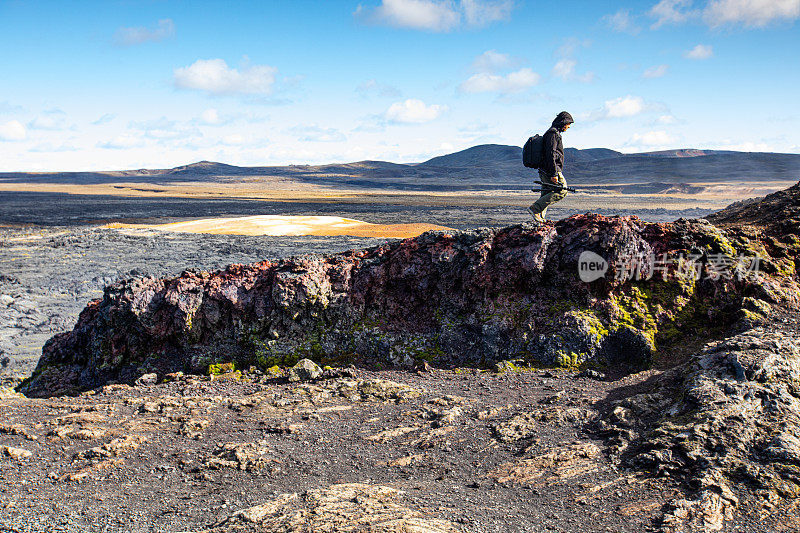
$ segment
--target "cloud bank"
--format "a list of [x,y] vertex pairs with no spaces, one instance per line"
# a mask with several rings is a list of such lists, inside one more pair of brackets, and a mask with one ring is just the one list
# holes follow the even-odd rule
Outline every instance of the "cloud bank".
[[252,65],[240,70],[229,67],[223,59],[201,59],[188,66],[175,69],[173,78],[174,84],[178,88],[202,91],[214,95],[236,94],[265,95],[272,94],[277,68],[266,65]]
[[649,10],[649,15],[656,19],[650,28],[657,29],[668,24],[679,24],[690,21],[703,21],[711,28],[726,26],[740,25],[750,28],[762,28],[774,22],[797,20],[800,16],[800,0],[709,0],[703,8],[694,9],[692,0],[661,0]]
[[475,74],[459,85],[459,91],[466,93],[486,93],[490,92],[504,94],[517,93],[525,90],[538,84],[541,77],[529,68],[522,68],[522,69],[503,75],[493,74],[484,72]]
[[385,118],[390,122],[405,124],[419,124],[433,121],[447,111],[447,106],[437,105],[426,105],[423,101],[416,99],[408,99],[403,102],[398,102],[391,105],[385,114]]
[[684,53],[684,56],[689,59],[698,60],[703,60],[711,58],[713,55],[713,48],[709,45],[698,44],[692,49]]
[[716,27],[733,24],[742,24],[748,27],[764,27],[773,22],[780,21],[791,21],[800,18],[800,0],[711,0],[704,11],[704,19],[710,27]]
[[507,19],[514,7],[512,0],[461,0],[457,2],[450,0],[382,0],[380,5],[373,7],[359,6],[355,13],[357,17],[374,24],[381,24],[401,28],[437,32],[448,32],[463,27],[479,27]]

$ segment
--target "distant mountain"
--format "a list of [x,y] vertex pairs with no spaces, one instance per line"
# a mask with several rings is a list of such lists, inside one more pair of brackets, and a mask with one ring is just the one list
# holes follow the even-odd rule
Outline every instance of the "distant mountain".
[[622,153],[612,150],[604,148],[578,149],[571,148],[565,148],[565,160],[571,162],[580,162],[593,161],[602,159],[606,159],[623,155]]
[[241,167],[220,163],[208,161],[201,161],[199,162],[173,168],[166,171],[170,175],[214,176],[223,175],[233,175],[240,174],[242,170],[246,170],[245,167]]
[[[266,184],[272,178],[331,186],[417,190],[456,190],[461,189],[528,188],[536,172],[521,164],[521,147],[487,143],[415,164],[402,164],[380,161],[364,161],[340,164],[243,167],[208,161],[203,161],[170,169],[93,172],[26,173],[0,173],[0,182],[13,183],[37,182],[42,183],[109,183],[122,181],[142,183],[163,183],[189,181],[235,182],[245,177],[258,179]],[[647,190],[652,187],[669,188],[674,185],[682,187],[687,183],[789,180],[800,180],[800,154],[792,154],[679,149],[644,153],[626,154],[603,148],[583,149],[565,148],[565,175],[571,184],[599,184],[613,186],[620,184],[649,184],[648,187],[635,187],[629,190]]]
[[[417,165],[418,168],[433,167],[457,168],[472,167],[487,167],[502,163],[521,164],[522,147],[504,145],[488,144],[473,147],[447,155],[436,157]],[[585,149],[565,148],[565,158],[570,161],[579,162],[592,161],[612,157],[621,156],[622,154],[613,150],[603,148]]]
[[703,150],[695,149],[674,149],[672,150],[668,150],[640,153],[631,155],[637,155],[649,157],[663,157],[667,158],[674,157],[696,157],[708,155],[730,154],[737,153],[733,151]]
[[522,148],[514,146],[490,144],[472,147],[458,152],[433,158],[416,166],[420,168],[432,167],[445,168],[482,167],[495,165],[499,162],[512,162],[521,163],[521,158]]

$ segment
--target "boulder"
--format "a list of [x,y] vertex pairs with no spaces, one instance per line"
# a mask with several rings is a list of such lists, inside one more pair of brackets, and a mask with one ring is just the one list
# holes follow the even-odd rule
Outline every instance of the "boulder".
[[323,370],[314,362],[308,359],[302,359],[288,371],[288,380],[291,382],[295,382],[316,380],[322,376]]

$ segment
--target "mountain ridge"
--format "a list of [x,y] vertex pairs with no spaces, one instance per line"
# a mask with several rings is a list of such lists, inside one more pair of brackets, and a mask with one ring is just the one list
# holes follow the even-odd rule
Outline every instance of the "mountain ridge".
[[[524,167],[521,162],[521,147],[496,144],[483,144],[416,163],[399,163],[371,160],[346,163],[246,167],[205,160],[166,169],[149,169],[83,172],[60,172],[40,173],[10,172],[0,173],[0,182],[78,183],[82,184],[115,182],[121,179],[144,182],[197,181],[229,181],[241,176],[288,178],[315,184],[363,187],[386,186],[392,184],[402,187],[420,187],[447,184],[451,186],[519,186],[529,183],[533,171]],[[748,180],[795,180],[800,178],[800,154],[763,152],[743,152],[686,148],[628,154],[605,148],[565,148],[565,174],[572,183],[644,183],[656,181],[670,183]]]

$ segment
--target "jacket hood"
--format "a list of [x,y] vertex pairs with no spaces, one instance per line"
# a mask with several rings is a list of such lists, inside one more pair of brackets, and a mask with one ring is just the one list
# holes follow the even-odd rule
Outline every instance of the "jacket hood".
[[561,111],[556,117],[552,123],[552,127],[557,127],[555,128],[560,129],[565,125],[574,123],[573,117],[567,111]]

